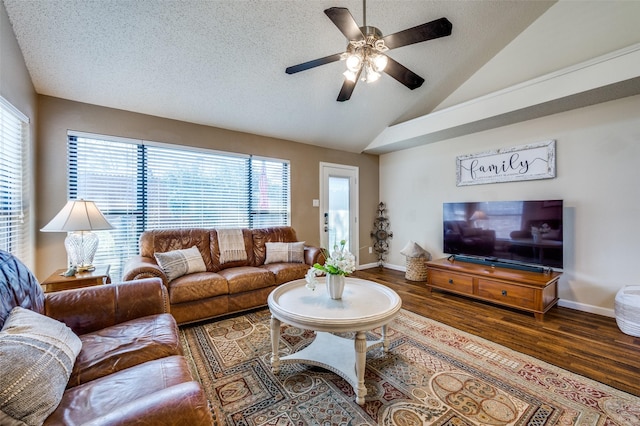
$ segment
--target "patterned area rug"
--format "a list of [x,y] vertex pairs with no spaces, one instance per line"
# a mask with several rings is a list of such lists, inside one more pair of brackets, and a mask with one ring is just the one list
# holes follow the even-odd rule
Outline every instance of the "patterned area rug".
[[[283,364],[278,375],[272,374],[269,361],[271,352],[268,309],[206,324],[181,328],[182,345],[194,374],[203,385],[211,402],[214,417],[218,425],[404,425],[528,425],[532,426],[563,425],[640,425],[640,398],[631,395],[410,312],[404,310],[389,324],[390,350],[386,354],[379,348],[368,351],[365,378],[367,394],[364,406],[356,405],[352,386],[335,374],[321,368],[299,364]],[[280,342],[281,356],[300,350],[313,340],[314,333],[283,324]],[[369,340],[380,339],[378,328],[366,334]]]

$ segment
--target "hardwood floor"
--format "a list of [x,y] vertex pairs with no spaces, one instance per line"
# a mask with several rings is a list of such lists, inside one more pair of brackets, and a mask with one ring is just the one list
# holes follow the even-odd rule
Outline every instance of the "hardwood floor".
[[402,297],[403,308],[456,328],[479,336],[573,372],[640,397],[640,338],[627,335],[621,332],[613,318],[555,306],[546,313],[543,321],[537,321],[531,314],[435,290],[430,295],[424,283],[405,280],[404,272],[377,267],[356,272],[353,276],[381,283],[393,289]]

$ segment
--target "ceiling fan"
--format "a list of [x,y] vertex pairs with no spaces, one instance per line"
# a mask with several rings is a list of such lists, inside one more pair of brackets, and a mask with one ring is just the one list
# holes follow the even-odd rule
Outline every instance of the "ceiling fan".
[[345,80],[336,101],[343,102],[349,100],[359,78],[366,82],[374,82],[384,72],[411,90],[418,88],[423,84],[424,79],[388,56],[383,52],[400,47],[450,35],[452,30],[452,24],[445,17],[426,23],[384,37],[378,28],[366,25],[366,0],[363,0],[364,25],[360,28],[347,8],[333,7],[323,11],[345,36],[349,41],[346,51],[310,61],[289,67],[285,70],[287,74],[292,74],[337,61],[346,60],[347,69],[344,73]]

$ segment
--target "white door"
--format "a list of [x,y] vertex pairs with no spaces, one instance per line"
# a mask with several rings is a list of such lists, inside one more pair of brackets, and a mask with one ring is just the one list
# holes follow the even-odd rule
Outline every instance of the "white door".
[[335,244],[339,246],[341,240],[346,240],[348,249],[356,258],[356,265],[360,264],[358,248],[359,243],[358,226],[358,167],[328,163],[320,163],[320,220],[321,246],[332,252]]

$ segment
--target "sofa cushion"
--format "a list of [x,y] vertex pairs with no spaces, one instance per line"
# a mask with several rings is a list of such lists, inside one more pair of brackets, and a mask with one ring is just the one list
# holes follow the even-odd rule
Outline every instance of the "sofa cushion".
[[232,294],[258,289],[275,285],[275,276],[271,271],[261,268],[246,266],[244,267],[236,267],[222,270],[218,273],[227,280],[229,288],[229,293]]
[[183,276],[171,282],[168,287],[169,293],[169,299],[171,304],[187,302],[228,294],[229,290],[226,279],[217,273],[209,272],[202,272]]
[[65,324],[24,308],[15,307],[9,315],[0,334],[0,412],[0,424],[41,424],[59,404],[68,381],[76,358],[81,348],[81,341]]
[[143,317],[114,325],[94,332],[81,335],[82,349],[77,358],[67,387],[72,387],[154,359],[158,359],[163,357],[182,354],[176,322],[170,313]]
[[252,230],[254,266],[259,266],[264,264],[266,257],[266,242],[298,242],[295,230],[289,226],[281,226],[279,227],[271,227]]
[[222,263],[220,260],[220,248],[218,238],[218,233],[216,229],[212,229],[210,232],[210,242],[211,257],[214,268],[209,271],[218,272],[222,269],[253,265],[254,259],[253,251],[252,230],[248,229],[242,229],[242,233],[244,242],[244,247],[247,255],[245,260],[229,261]]
[[203,272],[207,270],[202,257],[197,247],[193,245],[191,248],[178,250],[162,253],[155,253],[154,256],[159,265],[164,271],[167,276],[168,281],[172,281],[181,276],[198,272]]
[[476,237],[481,235],[482,233],[482,229],[480,228],[465,227],[461,229],[463,237]]
[[287,243],[277,242],[276,243],[268,242],[266,244],[266,256],[264,264],[283,263],[304,263],[304,242]]
[[210,241],[210,232],[204,229],[190,228],[184,229],[169,229],[149,230],[142,233],[139,241],[140,255],[145,257],[154,258],[154,253],[163,253],[188,248],[194,246],[198,248],[206,266],[207,271],[215,271],[211,256]]
[[272,264],[266,264],[260,267],[267,270],[274,274],[276,284],[279,285],[291,281],[304,278],[310,267],[310,265],[303,263],[276,263]]
[[[44,425],[73,425],[90,424],[101,417],[123,410],[127,406],[142,401],[166,389],[192,381],[192,377],[184,357],[180,356],[171,356],[146,362],[114,373],[66,390],[60,404],[47,420]],[[143,423],[144,418],[134,418],[125,424]],[[97,421],[95,424],[117,424]],[[179,398],[182,394],[176,393],[173,398]],[[174,424],[180,424],[177,419]]]

